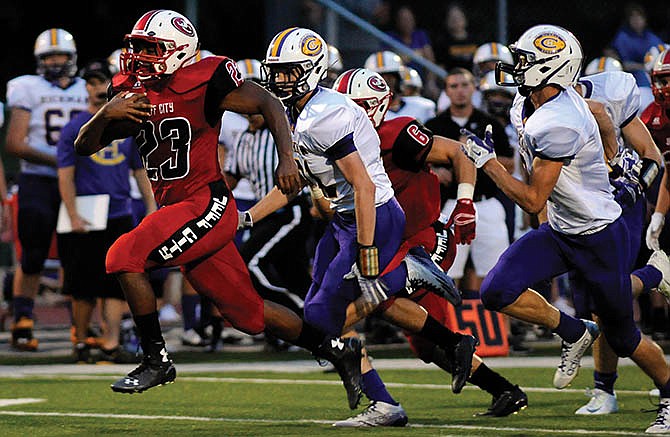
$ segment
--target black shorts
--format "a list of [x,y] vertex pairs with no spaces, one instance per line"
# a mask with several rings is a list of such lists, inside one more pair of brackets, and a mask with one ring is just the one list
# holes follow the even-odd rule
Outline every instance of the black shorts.
[[118,281],[115,276],[106,273],[105,261],[108,249],[121,235],[132,230],[133,224],[131,215],[118,218],[109,219],[106,230],[83,233],[76,233],[58,234],[58,249],[64,276],[63,287],[63,293],[72,295],[75,299],[88,300],[96,298],[111,298],[124,299],[124,295]]

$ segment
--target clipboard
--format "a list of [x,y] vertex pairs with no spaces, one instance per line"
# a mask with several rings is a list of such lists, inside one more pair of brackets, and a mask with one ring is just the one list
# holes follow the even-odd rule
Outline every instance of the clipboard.
[[[85,195],[76,197],[76,207],[80,216],[87,220],[90,224],[87,230],[92,231],[106,230],[107,224],[110,199],[110,194],[98,194],[96,195]],[[68,212],[63,202],[61,202],[58,216],[56,232],[60,234],[72,232],[72,226]]]

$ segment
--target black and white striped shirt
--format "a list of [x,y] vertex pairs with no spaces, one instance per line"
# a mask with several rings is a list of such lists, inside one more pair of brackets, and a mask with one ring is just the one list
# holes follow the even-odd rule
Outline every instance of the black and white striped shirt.
[[257,199],[261,199],[272,190],[275,184],[274,171],[278,163],[278,157],[273,137],[269,129],[265,128],[252,132],[247,130],[240,133],[235,139],[231,147],[227,148],[224,170],[237,178],[245,178],[249,180]]

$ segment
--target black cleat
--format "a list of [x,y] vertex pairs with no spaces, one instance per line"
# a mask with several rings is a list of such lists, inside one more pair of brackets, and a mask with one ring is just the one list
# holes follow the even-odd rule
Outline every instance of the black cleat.
[[477,414],[477,416],[481,416],[504,417],[524,409],[528,406],[528,399],[526,393],[516,385],[513,390],[504,392],[496,398],[494,397],[491,405],[486,412]]
[[111,385],[111,389],[116,392],[125,393],[140,393],[153,387],[171,383],[176,379],[176,370],[172,362],[168,357],[165,347],[163,346],[158,354],[149,354],[145,355],[140,365],[126,376],[120,379]]
[[475,352],[476,347],[478,344],[478,340],[474,337],[470,335],[463,335],[463,337],[455,347],[453,351],[454,357],[452,379],[452,392],[457,394],[461,392],[467,381],[470,376],[472,365],[472,358]]
[[330,361],[334,366],[342,381],[346,391],[350,409],[356,409],[360,402],[362,395],[362,383],[361,370],[362,342],[357,338],[351,338],[329,337],[319,347],[315,353],[317,357]]
[[456,307],[462,304],[462,297],[453,279],[436,264],[432,260],[430,256],[422,246],[415,246],[409,250],[404,259],[407,269],[406,291],[410,295],[416,291],[423,289],[430,291],[447,300]]

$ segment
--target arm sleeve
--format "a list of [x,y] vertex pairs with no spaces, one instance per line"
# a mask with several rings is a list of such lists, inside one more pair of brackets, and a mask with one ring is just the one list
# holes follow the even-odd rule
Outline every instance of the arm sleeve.
[[214,71],[208,83],[205,100],[205,113],[207,121],[211,126],[215,126],[222,117],[222,112],[219,108],[220,102],[232,91],[241,85],[244,81],[234,61],[228,58],[223,58]]
[[412,120],[399,132],[397,137],[393,144],[391,157],[393,162],[398,168],[409,171],[416,172],[420,171],[423,167],[426,159],[433,145],[433,133],[417,120]]

